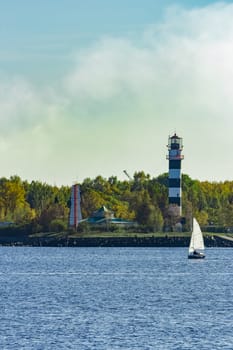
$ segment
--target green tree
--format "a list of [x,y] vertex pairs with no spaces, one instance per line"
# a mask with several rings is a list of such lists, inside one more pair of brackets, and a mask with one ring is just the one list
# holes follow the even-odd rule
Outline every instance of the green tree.
[[10,179],[2,178],[0,180],[0,195],[1,201],[0,199],[1,217],[5,220],[13,220],[16,209],[21,209],[26,208],[25,191],[24,187],[20,178],[16,176],[12,176]]

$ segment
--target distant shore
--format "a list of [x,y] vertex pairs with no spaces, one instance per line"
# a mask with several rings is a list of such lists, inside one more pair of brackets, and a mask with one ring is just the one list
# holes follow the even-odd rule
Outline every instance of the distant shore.
[[[8,236],[0,237],[0,246],[33,246],[38,247],[42,246],[47,247],[114,247],[188,247],[190,239],[188,236],[170,236],[158,237],[148,234],[148,236],[140,237],[135,236],[133,237],[127,237],[123,236],[99,237],[62,237],[50,236],[32,237],[26,236],[20,237]],[[207,247],[233,247],[233,239],[219,235],[215,235],[213,236],[209,235],[204,237],[205,245]]]

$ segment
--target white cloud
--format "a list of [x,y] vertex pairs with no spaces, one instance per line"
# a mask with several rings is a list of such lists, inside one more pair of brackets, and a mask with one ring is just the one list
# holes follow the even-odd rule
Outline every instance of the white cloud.
[[[37,175],[41,168],[40,179],[43,175],[51,181],[52,175],[57,174],[59,182],[70,182],[78,173],[81,178],[101,174],[108,176],[113,174],[120,175],[122,169],[127,168],[132,171],[142,169],[152,174],[157,175],[165,171],[167,166],[165,159],[167,136],[175,130],[184,137],[186,172],[197,178],[222,179],[229,177],[233,167],[229,167],[229,160],[233,143],[231,135],[233,107],[232,91],[233,79],[233,21],[233,5],[219,3],[207,7],[190,10],[174,7],[169,9],[161,23],[148,27],[136,40],[104,38],[89,48],[78,51],[69,74],[61,79],[60,86],[52,86],[39,89],[21,79],[15,79],[0,83],[0,119],[1,123],[0,156],[3,158],[9,142],[11,151],[20,143],[23,151],[17,150],[18,167],[22,166],[19,157],[30,156],[32,151],[27,145],[31,142],[40,162],[50,162],[48,167],[36,167],[37,171],[28,177]],[[25,166],[25,178],[30,173]],[[216,156],[209,156],[213,150]],[[8,166],[5,160],[4,167]]]
[[195,109],[200,105],[200,111],[215,113],[222,109],[224,100],[232,109],[231,89],[233,70],[232,66],[233,48],[232,44],[233,34],[233,26],[232,21],[233,5],[227,5],[222,3],[200,9],[188,11],[178,8],[173,8],[168,11],[163,23],[150,28],[142,37],[139,45],[124,39],[113,39],[109,38],[99,42],[93,47],[78,54],[77,66],[66,80],[67,88],[70,94],[81,101],[88,99],[90,103],[94,101],[106,103],[106,99],[112,101],[122,95],[133,96],[136,100],[136,104],[148,99],[153,100],[153,105],[160,104],[166,111],[170,107],[171,112],[175,107],[178,112],[192,114],[191,106]]
[[6,134],[11,133],[17,130],[22,129],[26,127],[30,127],[43,121],[46,112],[48,107],[46,101],[42,97],[41,92],[36,90],[35,87],[28,82],[21,78],[8,79],[2,79],[0,85],[0,119],[1,125],[0,132],[3,137],[5,133]]

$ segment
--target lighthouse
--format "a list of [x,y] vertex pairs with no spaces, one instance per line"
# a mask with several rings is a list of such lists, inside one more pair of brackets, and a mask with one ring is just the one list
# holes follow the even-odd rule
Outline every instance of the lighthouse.
[[181,184],[181,161],[183,160],[184,156],[181,154],[183,149],[183,142],[182,138],[175,133],[173,136],[169,136],[168,143],[167,148],[168,146],[168,153],[167,158],[169,161],[169,192],[168,190],[169,198],[169,208],[173,213],[174,216],[181,216],[182,212],[182,203],[181,199],[182,195]]
[[80,187],[78,184],[74,184],[71,189],[71,204],[69,221],[69,225],[70,227],[75,229],[77,228],[79,223],[82,219],[81,210],[81,206],[80,201],[81,203]]

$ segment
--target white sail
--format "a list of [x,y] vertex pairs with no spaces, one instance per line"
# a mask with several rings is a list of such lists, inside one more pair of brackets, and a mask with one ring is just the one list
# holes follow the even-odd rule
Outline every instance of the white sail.
[[189,248],[189,253],[193,252],[195,250],[204,250],[204,242],[202,232],[198,223],[196,219],[194,217],[193,220],[193,226],[191,238]]

